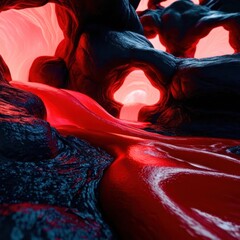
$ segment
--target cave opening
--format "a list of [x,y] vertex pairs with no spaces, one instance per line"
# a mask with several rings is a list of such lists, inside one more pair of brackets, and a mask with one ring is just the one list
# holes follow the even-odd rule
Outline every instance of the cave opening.
[[[29,70],[35,58],[42,56],[54,56],[57,47],[63,38],[63,33],[59,26],[55,10],[55,4],[49,3],[41,7],[35,8],[29,8],[22,10],[9,10],[1,13],[0,18],[0,32],[1,54],[9,67],[13,80],[22,81],[28,81]],[[161,98],[159,90],[153,87],[142,70],[136,70],[129,74],[120,88],[114,93],[114,100],[123,105],[118,118],[137,122],[139,113],[143,106],[151,106],[159,102]],[[204,38],[199,41],[196,52],[195,57],[199,58],[231,54],[234,52],[229,43],[229,32],[222,27],[219,27],[214,29]],[[167,49],[160,43],[158,36],[157,36],[150,40],[155,48],[164,51]],[[142,1],[137,10],[147,8],[147,1]],[[171,1],[164,1],[162,5],[166,4],[170,5]]]
[[218,56],[230,54],[234,54],[234,50],[231,46],[229,42],[229,31],[228,31],[221,26],[215,28],[211,30],[207,36],[199,40],[194,57],[197,58],[204,58]]
[[126,76],[125,80],[121,86],[114,94],[114,100],[123,105],[120,111],[119,118],[123,120],[138,121],[139,111],[145,106],[151,106],[159,102],[161,98],[160,91],[151,84],[149,80],[145,74],[142,70],[134,70]]
[[49,3],[41,7],[35,8],[29,8],[21,10],[9,10],[0,13],[0,40],[1,48],[0,53],[7,64],[10,70],[13,80],[22,81],[28,81],[28,76],[30,67],[34,59],[40,56],[53,56],[58,45],[63,38],[63,33],[59,26],[55,12],[55,4]]
[[[141,0],[141,1],[137,9],[137,11],[143,11],[147,9],[148,8],[148,4],[149,0]],[[177,0],[161,0],[163,1],[159,1],[161,6],[165,7],[165,8],[169,6]],[[195,4],[199,4],[199,0],[193,0],[191,1]]]

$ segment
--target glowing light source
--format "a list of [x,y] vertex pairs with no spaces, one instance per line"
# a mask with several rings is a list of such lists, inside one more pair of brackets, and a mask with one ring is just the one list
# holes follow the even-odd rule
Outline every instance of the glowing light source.
[[127,105],[131,105],[137,102],[142,103],[144,103],[146,100],[147,95],[145,91],[143,90],[134,90],[134,91],[130,93],[124,98],[123,103],[123,104]]
[[162,1],[161,6],[166,7],[170,6],[172,3],[176,2],[176,0],[168,0],[163,2]]
[[193,0],[191,1],[195,4],[199,4],[201,2],[198,0]]
[[59,43],[63,38],[63,34],[58,24],[55,12],[55,4],[48,4],[39,8],[32,8],[21,10],[10,10],[5,12],[1,12],[0,17],[0,44],[1,46],[0,53],[9,67],[14,80],[27,81],[29,69],[32,63],[35,58],[44,55],[53,56]]
[[123,105],[122,109],[121,109],[119,118],[121,119],[133,121],[137,121],[139,112],[143,106],[150,106],[156,104],[160,99],[160,93],[157,89],[152,86],[150,82],[145,75],[143,71],[139,70],[135,70],[126,77],[124,82],[122,86],[115,92],[114,97],[115,100]]
[[[177,1],[178,0],[165,0],[167,1],[163,1],[161,4],[161,6],[166,7],[170,6],[171,4]],[[198,4],[199,4],[199,0],[192,0],[193,3]]]
[[[147,9],[148,7],[147,8],[148,2],[148,0],[141,0],[141,1],[137,9],[137,11],[143,11]],[[161,6],[166,7],[170,6],[171,4],[177,1],[178,0],[166,0],[162,2],[161,1]],[[192,0],[193,3],[198,4],[199,4],[199,0]]]
[[148,0],[141,0],[138,6],[137,11],[143,11],[147,9],[148,7],[147,8],[148,2]]
[[159,50],[166,51],[166,47],[162,45],[159,39],[159,38],[158,34],[157,36],[151,39],[148,40],[153,44],[154,48]]
[[233,54],[234,52],[233,48],[230,46],[229,41],[229,32],[222,27],[217,27],[212,30],[208,35],[200,40],[197,46],[196,52],[195,54],[195,58],[203,58],[208,57],[219,56],[229,54]]

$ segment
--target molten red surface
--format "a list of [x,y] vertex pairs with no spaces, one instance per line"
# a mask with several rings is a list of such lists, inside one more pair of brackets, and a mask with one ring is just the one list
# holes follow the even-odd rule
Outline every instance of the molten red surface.
[[239,145],[240,141],[223,139],[201,138],[168,137],[145,132],[138,128],[141,124],[130,126],[110,116],[92,100],[81,94],[64,91],[40,84],[13,82],[14,86],[33,92],[43,99],[48,111],[48,121],[64,134],[69,134],[84,138],[91,142],[104,148],[113,154],[116,159],[112,165],[107,171],[101,183],[101,201],[103,209],[107,217],[119,234],[125,239],[184,239],[238,239],[240,235],[240,207],[239,203],[240,193],[240,157],[226,151],[227,147]]

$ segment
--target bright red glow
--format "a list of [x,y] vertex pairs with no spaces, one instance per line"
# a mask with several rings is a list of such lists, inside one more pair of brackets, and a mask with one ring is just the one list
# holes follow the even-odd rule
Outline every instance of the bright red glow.
[[176,2],[176,0],[167,0],[163,2],[162,1],[161,6],[166,7],[170,6],[172,3]]
[[201,2],[198,0],[192,0],[193,3],[198,4]]
[[159,36],[158,35],[154,38],[148,40],[153,44],[154,48],[159,50],[166,51],[166,47],[162,45],[159,39]]
[[63,34],[58,24],[55,12],[55,4],[48,4],[39,8],[32,8],[21,10],[10,10],[5,12],[1,12],[0,17],[0,36],[1,54],[10,69],[13,80],[27,81],[30,67],[35,58],[44,55],[53,56],[59,43],[63,38]]
[[[164,136],[147,132],[121,124],[120,120],[110,117],[105,118],[97,104],[86,99],[84,95],[77,95],[73,92],[74,97],[64,91],[40,84],[32,83],[19,83],[15,82],[14,85],[37,94],[44,102],[47,108],[49,122],[64,134],[80,137],[105,148],[117,158],[106,172],[101,182],[100,191],[100,197],[103,209],[111,223],[121,235],[123,239],[139,239],[149,239],[149,235],[153,239],[237,239],[239,235],[239,183],[240,159],[238,155],[231,154],[226,151],[226,147],[239,145],[240,141],[227,139],[172,137]],[[62,120],[56,124],[57,118]],[[96,107],[99,114],[95,114]]]
[[[137,11],[143,11],[147,9],[148,0],[141,0],[141,1],[137,9]],[[167,7],[173,3],[177,1],[178,0],[165,0],[167,1],[163,1],[161,4],[161,6],[166,7]],[[192,0],[193,3],[198,4],[199,4],[199,0]]]
[[143,71],[139,70],[135,70],[126,77],[124,82],[122,86],[115,92],[114,97],[115,100],[123,105],[120,114],[119,118],[126,120],[137,121],[139,112],[143,106],[150,106],[156,104],[160,99],[160,91],[153,87],[148,79],[145,75]]
[[141,0],[139,5],[137,9],[137,11],[143,11],[147,9],[148,7],[147,8],[148,2],[148,0]]
[[[167,0],[163,2],[162,1],[161,6],[166,7],[170,6],[172,3],[176,2],[176,0]],[[192,0],[193,3],[198,4],[199,4],[199,0]]]
[[103,210],[112,225],[123,239],[171,239],[237,239],[240,233],[239,229],[239,200],[240,192],[239,186],[240,156],[226,152],[227,147],[240,145],[240,140],[188,137],[172,137],[155,134],[131,127],[124,124],[119,120],[106,114],[98,104],[84,95],[70,91],[69,93],[43,84],[13,82],[13,86],[36,93],[44,101],[48,114],[48,121],[62,133],[67,135],[71,135],[85,139],[98,146],[103,147],[115,156],[115,161],[106,171],[100,185],[100,199]]
[[234,52],[233,48],[230,46],[229,41],[229,32],[222,27],[217,27],[212,30],[208,35],[200,40],[197,46],[196,52],[195,54],[195,58],[203,58],[208,57],[219,56],[229,54],[233,54]]

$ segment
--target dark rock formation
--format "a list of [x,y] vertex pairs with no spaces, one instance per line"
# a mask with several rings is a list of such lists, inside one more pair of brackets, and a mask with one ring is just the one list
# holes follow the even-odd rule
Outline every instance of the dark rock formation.
[[[207,9],[220,11],[226,13],[240,13],[240,2],[237,0],[231,0],[227,1],[221,0],[200,0],[200,3],[204,6],[208,7],[209,8]],[[238,17],[237,19],[233,21],[232,20],[230,25],[225,25],[225,29],[229,31],[230,35],[229,36],[229,41],[233,49],[235,49],[235,52],[239,52],[240,50],[240,30],[239,32],[240,26],[240,20]]]
[[144,11],[139,14],[144,28],[144,32],[147,37],[152,37],[158,35],[161,42],[166,48],[166,51],[178,57],[194,57],[194,52],[195,54],[197,44],[201,38],[207,36],[212,29],[217,27],[222,26],[228,30],[230,35],[230,43],[235,51],[235,53],[240,52],[239,39],[239,35],[238,33],[240,16],[239,12],[234,13],[225,13],[218,11],[211,10],[207,7],[195,4],[188,0],[180,0],[175,2],[166,8],[158,8]]
[[234,146],[236,147],[232,147],[228,149],[228,152],[240,155],[240,146]]
[[234,13],[239,13],[240,11],[240,2],[237,0],[205,0],[201,0],[199,1],[201,5],[206,6],[211,9],[214,10],[222,11],[223,12]]
[[[103,151],[95,148],[83,141],[73,137],[63,137],[44,120],[46,111],[42,101],[36,95],[14,88],[4,79],[4,71],[1,76],[0,85],[0,186],[0,226],[2,239],[31,239],[35,238],[48,239],[80,239],[84,238],[91,239],[110,239],[113,235],[103,219],[99,209],[98,196],[98,186],[104,170],[108,167],[113,159]],[[1,69],[6,67],[2,60]]]
[[64,60],[60,58],[54,57],[50,57],[44,56],[46,57],[38,57],[32,64],[31,69],[29,73],[29,82],[38,82],[40,83],[45,82],[45,84],[55,87],[59,88],[63,88],[67,86],[68,76],[68,70],[67,68]]

